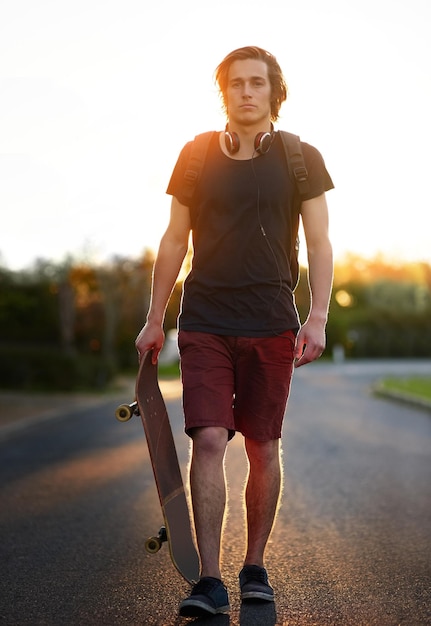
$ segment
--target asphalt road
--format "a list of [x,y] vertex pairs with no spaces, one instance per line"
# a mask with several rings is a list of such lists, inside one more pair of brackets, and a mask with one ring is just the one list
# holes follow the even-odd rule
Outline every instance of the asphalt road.
[[[431,363],[367,363],[338,365],[318,363],[296,371],[283,437],[284,497],[267,553],[267,566],[276,595],[276,606],[240,606],[237,579],[244,547],[241,494],[246,473],[241,437],[237,435],[230,444],[226,463],[230,489],[230,508],[226,525],[223,568],[232,606],[231,614],[191,623],[231,626],[317,625],[412,626],[431,624],[431,413],[371,396],[369,388],[372,381],[389,370],[431,372]],[[188,622],[177,617],[177,605],[189,589],[172,567],[166,548],[153,556],[144,552],[144,540],[160,528],[161,516],[140,420],[120,424],[112,417],[116,402],[111,400],[97,407],[74,409],[67,414],[0,435],[0,564],[0,623],[7,625],[179,625]],[[182,434],[182,416],[178,398],[173,397],[167,400],[184,472],[188,458],[188,441]]]

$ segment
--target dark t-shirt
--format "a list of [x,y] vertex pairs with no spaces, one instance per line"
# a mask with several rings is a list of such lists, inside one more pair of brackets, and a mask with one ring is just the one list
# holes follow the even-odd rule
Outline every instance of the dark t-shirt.
[[[180,329],[235,336],[263,337],[281,333],[289,329],[298,330],[299,324],[292,289],[292,281],[289,260],[292,237],[291,228],[291,212],[296,185],[289,178],[286,159],[281,139],[278,132],[268,153],[249,160],[235,160],[225,155],[220,148],[217,133],[213,137],[200,178],[191,201],[182,195],[183,179],[192,143],[186,144],[179,156],[166,192],[176,197],[180,203],[190,206],[193,247],[192,268],[185,281],[179,324]],[[310,191],[302,200],[317,197],[334,186],[319,152],[308,144],[301,142],[305,162],[309,176]]]

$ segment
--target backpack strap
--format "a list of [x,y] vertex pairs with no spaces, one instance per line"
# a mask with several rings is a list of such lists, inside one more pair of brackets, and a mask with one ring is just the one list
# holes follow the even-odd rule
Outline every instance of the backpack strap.
[[281,137],[286,157],[289,176],[294,183],[296,187],[291,214],[291,240],[288,244],[290,248],[290,266],[292,281],[292,292],[296,289],[300,279],[299,264],[299,240],[298,233],[302,196],[310,191],[308,176],[308,172],[305,164],[300,142],[299,136],[285,131],[279,131]]
[[301,196],[309,192],[308,172],[306,168],[300,143],[300,138],[295,134],[280,130],[279,132],[282,140],[288,166],[289,174],[292,179],[296,184],[298,191]]
[[183,194],[187,200],[191,200],[195,189],[203,168],[210,143],[214,135],[218,131],[210,131],[197,135],[192,143],[190,155],[184,177],[184,183]]

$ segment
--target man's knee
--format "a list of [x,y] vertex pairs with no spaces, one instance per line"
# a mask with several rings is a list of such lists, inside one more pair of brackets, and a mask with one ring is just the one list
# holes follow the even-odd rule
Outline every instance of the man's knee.
[[192,430],[191,435],[193,442],[193,451],[210,455],[215,454],[224,454],[228,440],[229,431],[222,427],[199,427]]
[[251,465],[255,465],[266,466],[274,463],[278,463],[280,458],[280,440],[276,439],[263,442],[246,438],[245,443],[246,452]]

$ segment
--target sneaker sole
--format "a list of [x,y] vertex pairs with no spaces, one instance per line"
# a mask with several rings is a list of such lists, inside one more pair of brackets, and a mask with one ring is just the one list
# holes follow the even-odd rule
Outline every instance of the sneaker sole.
[[269,602],[274,602],[274,595],[263,592],[253,591],[249,591],[251,592],[247,592],[241,593],[241,599],[244,600],[257,600]]
[[180,616],[187,617],[197,617],[204,616],[209,614],[214,615],[222,613],[226,613],[230,611],[230,606],[226,605],[221,607],[214,608],[203,602],[190,600],[185,600],[180,606],[179,612]]

